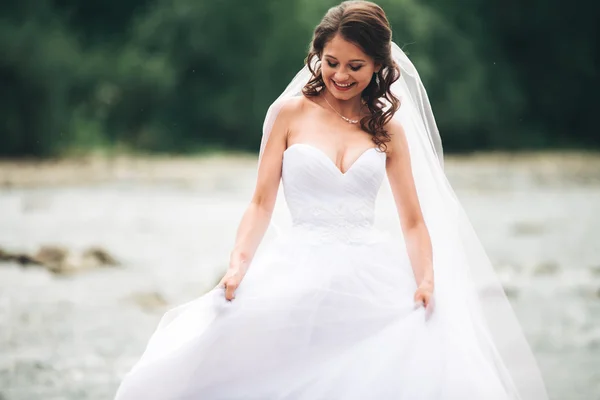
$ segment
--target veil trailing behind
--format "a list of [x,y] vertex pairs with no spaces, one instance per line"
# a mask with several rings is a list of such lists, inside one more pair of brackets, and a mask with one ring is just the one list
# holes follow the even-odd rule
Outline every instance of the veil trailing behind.
[[[386,153],[374,147],[364,152],[344,174],[322,151],[310,145],[293,144],[283,151],[281,173],[282,195],[278,195],[269,230],[231,302],[225,299],[223,288],[218,286],[201,296],[165,313],[139,361],[123,379],[116,400],[471,400],[548,400],[538,367],[493,268],[444,174],[441,142],[427,96],[416,70],[402,50],[392,43],[394,59],[402,73],[391,89],[402,103],[395,116],[404,127],[409,147],[412,170],[422,211],[432,242],[435,286],[433,308],[414,303],[413,296],[417,287],[386,173]],[[259,162],[280,109],[289,98],[302,95],[302,88],[312,75],[307,66],[298,73],[281,96],[269,108],[264,125]]]
[[[393,116],[403,124],[409,148],[413,174],[420,204],[432,242],[435,283],[436,312],[450,311],[453,320],[464,328],[464,333],[480,350],[482,355],[494,369],[511,399],[534,400],[546,400],[548,396],[541,374],[526,338],[489,259],[453,189],[445,176],[442,142],[425,88],[415,67],[404,52],[392,41],[392,57],[401,70],[401,77],[392,85],[391,90],[400,100],[400,108]],[[306,65],[296,75],[285,90],[269,108],[264,122],[259,159],[259,164],[275,120],[282,105],[289,98],[302,95],[302,88],[313,76]],[[377,204],[375,226],[381,231],[387,232],[397,238],[399,244],[403,242],[402,233],[389,183],[386,176]],[[282,236],[291,224],[284,196],[278,195],[270,228]]]

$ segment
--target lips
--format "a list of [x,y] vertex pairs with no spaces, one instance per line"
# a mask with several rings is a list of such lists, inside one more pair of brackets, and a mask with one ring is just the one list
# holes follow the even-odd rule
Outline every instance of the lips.
[[347,91],[354,87],[356,84],[356,82],[348,83],[344,84],[338,83],[333,80],[331,80],[331,81],[336,89],[339,91]]

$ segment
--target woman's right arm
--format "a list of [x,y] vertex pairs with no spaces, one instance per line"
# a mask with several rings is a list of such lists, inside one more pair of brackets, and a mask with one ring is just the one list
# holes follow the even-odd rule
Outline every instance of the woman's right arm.
[[283,105],[276,118],[263,153],[259,167],[256,186],[250,203],[244,214],[238,227],[234,246],[230,256],[229,268],[220,283],[221,286],[225,286],[225,296],[227,300],[233,300],[236,290],[244,276],[269,225],[275,204],[281,177],[283,154],[287,146],[287,137],[292,116],[296,113],[298,105],[297,101],[288,101]]

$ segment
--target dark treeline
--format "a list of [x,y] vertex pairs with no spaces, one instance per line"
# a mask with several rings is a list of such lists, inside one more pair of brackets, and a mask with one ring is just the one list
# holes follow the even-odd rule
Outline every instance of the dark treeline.
[[[189,152],[223,148],[257,150],[265,110],[303,63],[313,29],[327,9],[338,2],[326,0],[214,0],[10,0],[0,5],[0,114],[0,156],[45,156],[98,148],[148,151]],[[600,3],[592,1],[531,0],[527,1],[495,0],[380,0],[393,25],[394,39],[415,62],[427,87],[446,148],[452,151],[500,149],[576,148],[600,147],[600,133],[591,119],[597,106],[598,26]]]

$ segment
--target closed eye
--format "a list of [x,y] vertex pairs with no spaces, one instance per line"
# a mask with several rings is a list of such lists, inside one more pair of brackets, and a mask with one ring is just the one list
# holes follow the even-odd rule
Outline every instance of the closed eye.
[[[363,67],[361,66],[350,66],[350,69],[355,72],[361,69]],[[329,61],[327,61],[328,66],[332,68],[333,68],[337,67],[338,63],[332,63]]]

